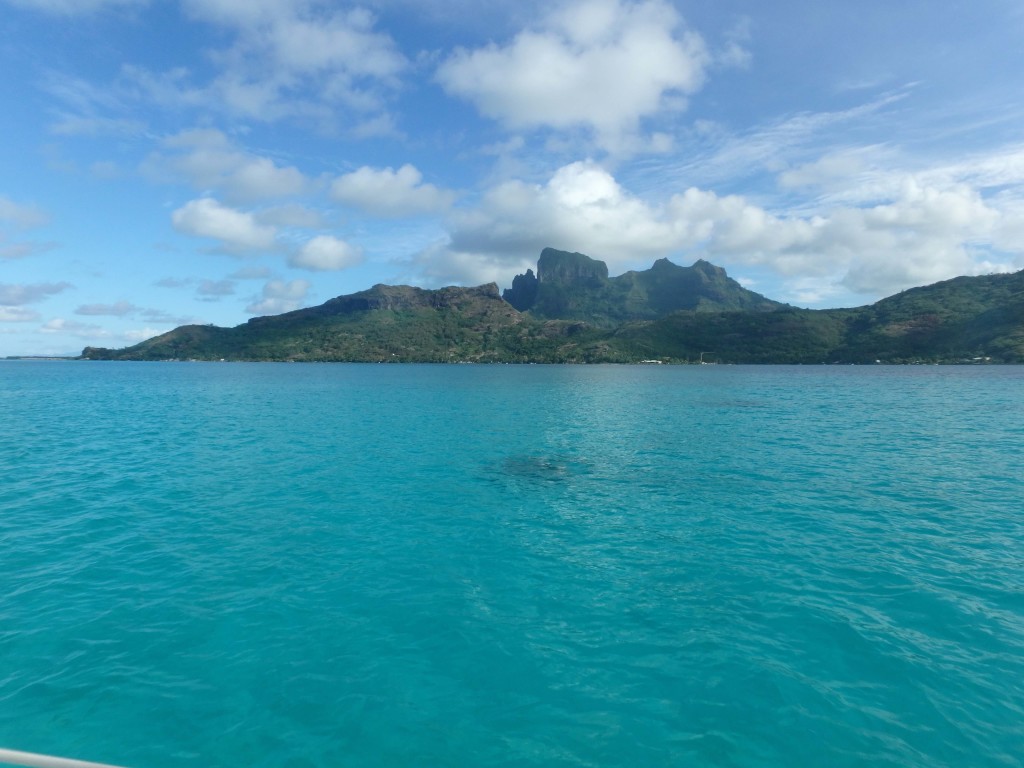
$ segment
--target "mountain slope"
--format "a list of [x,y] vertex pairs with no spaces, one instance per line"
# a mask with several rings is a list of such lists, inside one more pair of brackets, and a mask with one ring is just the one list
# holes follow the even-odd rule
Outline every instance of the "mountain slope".
[[1016,273],[957,278],[905,291],[869,306],[851,310],[829,310],[829,312],[845,312],[848,325],[846,339],[836,353],[853,362],[869,362],[875,359],[904,361],[922,358],[937,360],[970,360],[987,357],[1000,362],[1024,362],[1024,270]]
[[[234,328],[187,325],[126,349],[85,348],[84,359],[164,360],[168,359],[405,362],[632,362],[647,359],[741,363],[993,362],[1024,363],[1024,273],[963,277],[909,290],[869,306],[850,309],[806,310],[780,304],[743,289],[718,268],[701,261],[686,269],[660,259],[651,269],[608,279],[606,265],[582,255],[546,250],[542,255],[533,289],[527,272],[502,299],[495,284],[471,288],[450,287],[437,290],[382,285],[282,315],[254,318]],[[526,300],[536,288],[529,311],[521,311],[510,301]]]
[[406,286],[378,285],[365,291],[332,299],[322,305],[273,316],[252,318],[243,325],[228,329],[205,326],[185,326],[123,350],[88,348],[82,353],[86,359],[173,359],[406,361],[423,362],[448,360],[456,350],[460,359],[491,359],[498,333],[511,331],[520,321],[520,314],[500,298],[496,284],[471,288],[448,288],[432,291]]

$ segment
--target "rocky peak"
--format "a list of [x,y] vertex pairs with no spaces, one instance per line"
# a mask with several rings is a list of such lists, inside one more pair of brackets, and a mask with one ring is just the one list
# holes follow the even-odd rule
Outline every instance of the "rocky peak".
[[542,252],[538,261],[538,267],[537,278],[539,283],[550,283],[557,282],[566,283],[582,281],[599,283],[608,280],[608,268],[604,262],[593,259],[581,253],[561,251],[551,248],[545,248]]
[[526,273],[514,277],[511,288],[505,290],[501,297],[519,311],[526,311],[532,307],[536,299],[538,288],[538,280],[532,269],[527,269]]

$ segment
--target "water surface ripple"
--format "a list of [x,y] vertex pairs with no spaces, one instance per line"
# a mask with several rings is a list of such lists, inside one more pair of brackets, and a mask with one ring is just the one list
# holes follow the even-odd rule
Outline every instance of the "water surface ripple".
[[1020,766],[1024,739],[1024,368],[543,367],[0,362],[0,746],[150,768],[213,766]]

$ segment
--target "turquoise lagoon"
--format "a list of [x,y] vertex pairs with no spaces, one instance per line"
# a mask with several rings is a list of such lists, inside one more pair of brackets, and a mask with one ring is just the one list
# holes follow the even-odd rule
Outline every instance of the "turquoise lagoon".
[[0,746],[145,768],[197,766],[1021,766],[1024,734],[1024,367],[439,366],[0,362]]

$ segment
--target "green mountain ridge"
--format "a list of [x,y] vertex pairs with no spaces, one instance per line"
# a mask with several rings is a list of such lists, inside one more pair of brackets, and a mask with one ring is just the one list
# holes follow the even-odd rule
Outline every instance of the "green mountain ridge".
[[617,277],[609,278],[606,264],[581,254],[546,248],[540,255],[536,277],[530,270],[514,279],[512,287],[502,295],[515,308],[541,318],[582,320],[602,327],[613,327],[631,321],[656,319],[675,311],[773,310],[786,306],[746,289],[726,275],[725,270],[701,259],[690,267],[682,267],[661,258],[648,270],[627,272]]
[[811,310],[790,307],[743,288],[720,268],[702,260],[687,268],[661,258],[649,269],[609,278],[606,264],[581,254],[545,248],[538,262],[537,274],[518,275],[502,296],[496,284],[430,290],[406,286],[381,285],[281,315],[253,318],[234,329],[190,324],[122,350],[86,347],[80,358],[91,360],[162,360],[583,363],[644,361],[746,363],[1024,363],[1024,272],[957,278],[903,292],[867,306],[848,309]]

